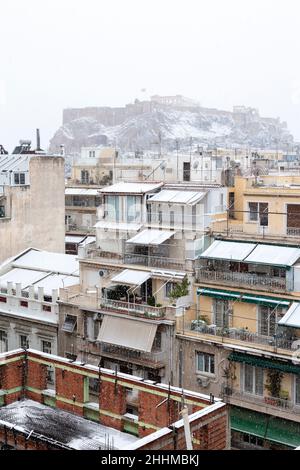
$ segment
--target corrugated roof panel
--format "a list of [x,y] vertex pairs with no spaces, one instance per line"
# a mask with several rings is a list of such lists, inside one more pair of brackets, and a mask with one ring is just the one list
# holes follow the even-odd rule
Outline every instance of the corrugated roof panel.
[[67,274],[79,274],[79,264],[77,258],[77,256],[60,253],[49,252],[47,251],[41,251],[32,249],[27,252],[16,259],[14,259],[12,263],[14,267],[27,268],[39,270],[48,271],[56,273]]
[[37,281],[48,275],[48,272],[37,271],[29,269],[25,269],[13,268],[7,273],[0,276],[0,286],[6,288],[7,286],[7,282],[20,283],[23,289]]
[[174,203],[175,204],[194,204],[200,201],[206,194],[206,192],[187,191],[169,190],[162,190],[157,194],[149,198],[148,202]]

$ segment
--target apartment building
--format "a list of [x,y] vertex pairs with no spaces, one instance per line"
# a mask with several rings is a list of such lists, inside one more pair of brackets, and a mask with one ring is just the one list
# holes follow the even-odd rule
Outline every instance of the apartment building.
[[[205,246],[205,234],[212,214],[217,209],[221,211],[220,201],[225,200],[223,187],[205,188],[201,192],[192,187],[168,187],[162,183],[127,183],[123,182],[100,189],[103,199],[98,211],[99,220],[96,225],[96,243],[79,252],[80,272],[80,289],[64,289],[60,301],[60,334],[59,353],[68,357],[80,357],[85,362],[98,363],[101,358],[102,365],[158,381],[173,383],[174,363],[176,352],[174,348],[175,318],[184,309],[192,305],[191,288],[194,281],[194,262]],[[71,322],[70,332],[66,323]]]
[[0,353],[5,352],[18,348],[26,349],[30,347],[51,354],[57,354],[58,316],[58,310],[59,288],[79,284],[79,265],[75,256],[73,256],[29,248],[24,251],[2,263],[0,267]]
[[64,157],[48,155],[44,152],[39,150],[31,150],[31,141],[22,141],[12,154],[1,152],[0,158],[0,262],[31,246],[44,250],[64,253],[64,216],[65,212],[64,203]]
[[217,240],[198,257],[196,269],[195,298],[196,308],[185,311],[181,317],[177,317],[177,335],[179,351],[177,367],[180,385],[195,390],[210,392],[223,397],[230,404],[232,439],[232,447],[251,448],[288,449],[298,447],[300,440],[300,364],[298,359],[300,351],[299,295],[300,249],[295,246],[268,244],[257,242]]
[[300,204],[299,200],[300,192],[300,177],[288,175],[265,175],[267,176],[248,177],[235,176],[234,187],[228,189],[228,201],[227,212],[220,216],[217,216],[215,221],[212,225],[212,230],[216,236],[221,235],[222,237],[235,238],[246,240],[264,240],[276,243],[286,243],[298,245],[300,237]]

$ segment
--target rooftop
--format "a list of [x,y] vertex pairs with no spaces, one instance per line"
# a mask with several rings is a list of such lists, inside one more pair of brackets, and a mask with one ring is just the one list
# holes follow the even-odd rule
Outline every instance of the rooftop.
[[132,183],[124,182],[120,182],[101,189],[98,192],[108,194],[112,193],[116,193],[137,194],[143,194],[154,191],[158,189],[163,186],[163,182],[157,183],[152,183],[140,182]]
[[27,433],[34,432],[64,444],[72,449],[81,450],[120,449],[135,442],[139,439],[134,436],[100,424],[96,423],[62,410],[53,408],[31,400],[27,399],[14,402],[7,406],[0,408],[0,421],[8,423],[19,428],[18,431],[22,430]]

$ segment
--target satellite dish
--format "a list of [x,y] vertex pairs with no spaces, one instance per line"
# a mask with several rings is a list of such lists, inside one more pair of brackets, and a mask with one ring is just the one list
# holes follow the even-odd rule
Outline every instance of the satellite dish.
[[107,273],[107,271],[105,270],[99,270],[99,275],[100,277],[104,277]]

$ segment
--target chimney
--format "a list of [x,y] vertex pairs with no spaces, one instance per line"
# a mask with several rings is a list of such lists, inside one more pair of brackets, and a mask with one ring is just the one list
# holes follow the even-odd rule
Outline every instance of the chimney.
[[40,146],[40,133],[39,129],[36,129],[36,151],[42,151],[41,147]]

